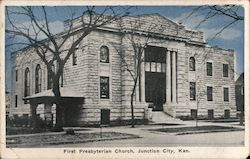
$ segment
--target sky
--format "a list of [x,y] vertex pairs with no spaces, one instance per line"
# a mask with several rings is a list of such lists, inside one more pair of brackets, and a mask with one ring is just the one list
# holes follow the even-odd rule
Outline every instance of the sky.
[[[186,28],[190,29],[199,30],[204,32],[204,38],[208,45],[213,46],[217,46],[221,48],[228,49],[233,49],[236,53],[236,70],[237,76],[244,71],[244,22],[242,21],[235,23],[226,29],[218,36],[214,38],[215,34],[219,32],[231,19],[227,17],[223,16],[217,16],[210,19],[204,22],[197,28],[197,26],[201,20],[205,18],[205,10],[200,12],[190,17],[187,16],[193,11],[193,9],[198,6],[138,6],[131,9],[130,14],[135,15],[142,14],[146,14],[157,13],[161,15],[178,23],[182,23]],[[74,13],[76,17],[80,16],[83,11],[83,7],[49,7],[48,10],[51,31],[54,33],[60,33],[64,28],[63,21],[70,18],[71,13]],[[11,48],[6,48],[5,52],[5,56],[6,70],[5,68],[6,76],[6,81],[10,81],[10,53],[14,50]],[[27,25],[27,18],[21,17],[15,17],[15,23],[25,26]],[[238,6],[237,14],[244,16],[244,8]],[[15,7],[10,7],[11,10],[19,11],[19,9]],[[38,19],[41,14],[41,10],[37,10]],[[6,82],[8,90],[10,87],[10,83]],[[6,45],[13,41],[6,40]],[[100,11],[104,8],[100,7],[96,11]],[[10,27],[7,22],[6,22],[6,28]]]

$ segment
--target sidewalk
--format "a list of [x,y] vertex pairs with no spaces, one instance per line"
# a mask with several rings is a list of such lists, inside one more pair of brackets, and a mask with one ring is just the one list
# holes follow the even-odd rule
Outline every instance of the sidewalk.
[[[46,145],[33,145],[32,147],[44,147],[78,146],[112,146],[152,146],[175,145],[221,145],[228,146],[232,145],[234,146],[236,145],[241,146],[244,142],[244,131],[226,132],[201,133],[193,134],[188,134],[178,135],[175,133],[155,131],[152,131],[152,129],[178,128],[193,127],[196,125],[195,121],[182,121],[178,123],[181,124],[180,125],[162,124],[136,125],[135,128],[131,128],[131,126],[118,126],[114,127],[92,128],[82,128],[80,127],[72,129],[76,129],[76,133],[81,134],[100,134],[100,132],[105,133],[112,133],[110,132],[125,134],[130,134],[134,136],[138,136],[141,138],[133,138],[115,137],[114,140],[109,137],[104,140],[87,140],[82,142],[78,141],[77,142],[73,141],[66,143],[61,142],[61,146],[52,144]],[[12,135],[8,135],[6,139],[10,140],[15,137],[36,137],[42,138],[42,136],[48,139],[48,135],[59,136],[65,134],[65,132],[45,132],[47,133],[32,134]],[[210,122],[198,121],[198,126],[224,126],[235,128],[244,128],[244,126],[234,125],[237,123],[214,123]]]
[[[56,147],[116,147],[151,147],[158,146],[156,147],[169,146],[244,146],[244,131],[225,132],[207,133],[193,134],[181,135],[177,135],[170,133],[160,132],[154,131],[150,131],[147,129],[171,128],[196,126],[194,121],[185,121],[185,125],[170,126],[152,125],[136,125],[135,129],[129,126],[107,127],[102,129],[103,132],[113,131],[116,132],[126,133],[138,135],[142,138],[122,140],[105,141],[95,142],[80,144],[59,145]],[[232,123],[217,123],[203,122],[199,122],[199,126],[213,125],[220,126],[239,127],[230,124]],[[98,128],[93,128],[90,132],[98,132],[101,130]]]
[[[144,132],[147,134],[147,132],[145,132],[145,130],[150,129],[169,128],[188,127],[192,126],[196,126],[196,122],[193,120],[189,120],[191,121],[184,121],[163,123],[153,123],[146,125],[136,125],[135,128],[131,128],[131,126],[130,125],[124,126],[106,127],[102,127],[102,132],[112,131],[123,132],[132,133],[136,133],[136,135],[140,135],[139,131],[140,132]],[[212,122],[208,122],[204,121],[200,120],[202,121],[198,121],[198,126],[214,125],[215,126],[224,126],[236,128],[244,128],[244,126],[238,125],[237,126],[238,122],[230,122],[224,123],[226,122],[221,123],[217,122],[216,123]],[[10,135],[6,135],[7,138],[12,137],[32,136],[50,135],[54,135],[65,134],[66,132],[64,131],[62,132],[47,132],[31,134],[26,134]],[[89,132],[87,133],[96,132],[101,132],[100,127],[93,128],[87,127],[67,127],[64,129],[73,129],[77,132],[82,132],[80,133]],[[176,125],[170,125],[172,124],[178,124]],[[142,133],[143,136],[144,133]]]

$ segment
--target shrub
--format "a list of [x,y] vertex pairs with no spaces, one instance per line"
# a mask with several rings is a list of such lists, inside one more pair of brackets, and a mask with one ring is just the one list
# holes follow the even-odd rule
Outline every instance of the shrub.
[[[31,117],[25,116],[15,116],[17,117],[12,118],[14,117],[7,117],[6,120],[7,127],[30,127],[32,125],[33,121]],[[35,120],[36,120],[36,128],[40,128],[43,129],[47,128],[51,128],[53,125],[52,121],[47,121],[42,119],[41,117],[37,116]]]
[[67,129],[66,132],[67,135],[75,135],[75,131],[72,129]]

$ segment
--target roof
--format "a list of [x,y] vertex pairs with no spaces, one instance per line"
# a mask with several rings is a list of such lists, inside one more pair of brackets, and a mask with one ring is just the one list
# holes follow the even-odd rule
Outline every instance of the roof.
[[244,73],[242,73],[238,78],[235,83],[236,85],[240,85],[244,84]]
[[[68,87],[61,87],[60,89],[61,97],[64,98],[83,98],[83,95],[79,92]],[[52,93],[52,89],[44,91],[43,91],[39,93],[34,94],[30,96],[23,98],[26,99],[31,99],[45,97],[53,97],[55,96],[53,92]]]
[[[128,16],[124,17],[124,19],[131,20],[133,20],[129,18],[136,18],[143,17],[155,19],[159,18],[166,22],[167,23],[174,25],[176,30],[179,35],[180,33],[180,28],[177,27],[180,27],[185,30],[191,32],[199,33],[200,31],[193,30],[187,29],[184,26],[184,25],[178,23],[158,13],[152,13],[150,14],[144,14],[132,16]],[[33,47],[32,46],[28,46],[21,48],[11,53],[14,54],[20,51],[26,51],[24,50],[29,49]],[[65,30],[60,33],[53,35],[59,37],[68,32],[66,31]],[[75,21],[81,18],[83,16],[81,16],[74,18],[73,21]],[[170,29],[166,29],[166,32],[171,33],[173,32],[168,30]],[[40,41],[43,42],[49,40],[48,38]],[[103,30],[104,29],[104,25],[103,27],[99,27],[99,29]],[[107,28],[108,26],[114,28],[116,27],[114,26],[109,26],[107,23]],[[205,43],[201,41],[200,41],[203,45]],[[159,32],[159,33],[164,34],[163,32]],[[166,25],[169,27],[170,27],[170,25]],[[161,25],[158,26],[161,28]],[[176,37],[175,33],[173,33]],[[64,22],[67,21],[66,19]],[[152,20],[151,22],[148,23],[152,23]],[[76,29],[79,27],[74,28]],[[183,36],[180,37],[184,38]],[[131,24],[128,25],[131,26]],[[120,29],[116,30],[119,31],[119,30]],[[158,22],[157,20],[156,22]],[[169,36],[168,34],[167,36]]]

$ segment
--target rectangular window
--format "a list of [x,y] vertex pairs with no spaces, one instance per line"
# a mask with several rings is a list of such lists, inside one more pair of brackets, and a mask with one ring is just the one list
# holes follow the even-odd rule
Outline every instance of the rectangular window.
[[166,72],[166,64],[164,63],[160,63],[162,64],[161,69],[162,69],[161,72]]
[[194,82],[190,82],[190,100],[195,100],[196,98],[196,83]]
[[100,98],[105,99],[109,99],[109,77],[100,77]]
[[19,106],[18,105],[18,95],[15,95],[15,107]]
[[155,62],[151,62],[151,70],[150,68],[151,72],[156,72],[156,63]]
[[197,117],[197,109],[191,109],[191,117],[192,119],[196,119]]
[[101,125],[106,125],[110,124],[110,109],[101,109]]
[[213,119],[214,117],[214,110],[213,109],[209,109],[208,112],[208,119]]
[[211,62],[207,62],[207,76],[212,76],[212,63]]
[[72,57],[72,63],[73,65],[77,65],[77,56],[75,52],[73,52]]
[[208,85],[207,90],[207,101],[213,101],[213,87],[209,87]]
[[223,88],[224,96],[224,101],[229,101],[229,88]]
[[228,64],[223,64],[223,77],[228,77],[229,72],[228,69]]
[[226,109],[228,110],[224,110],[224,118],[229,119],[230,117],[230,110]]
[[16,81],[18,81],[18,70],[16,70]]

